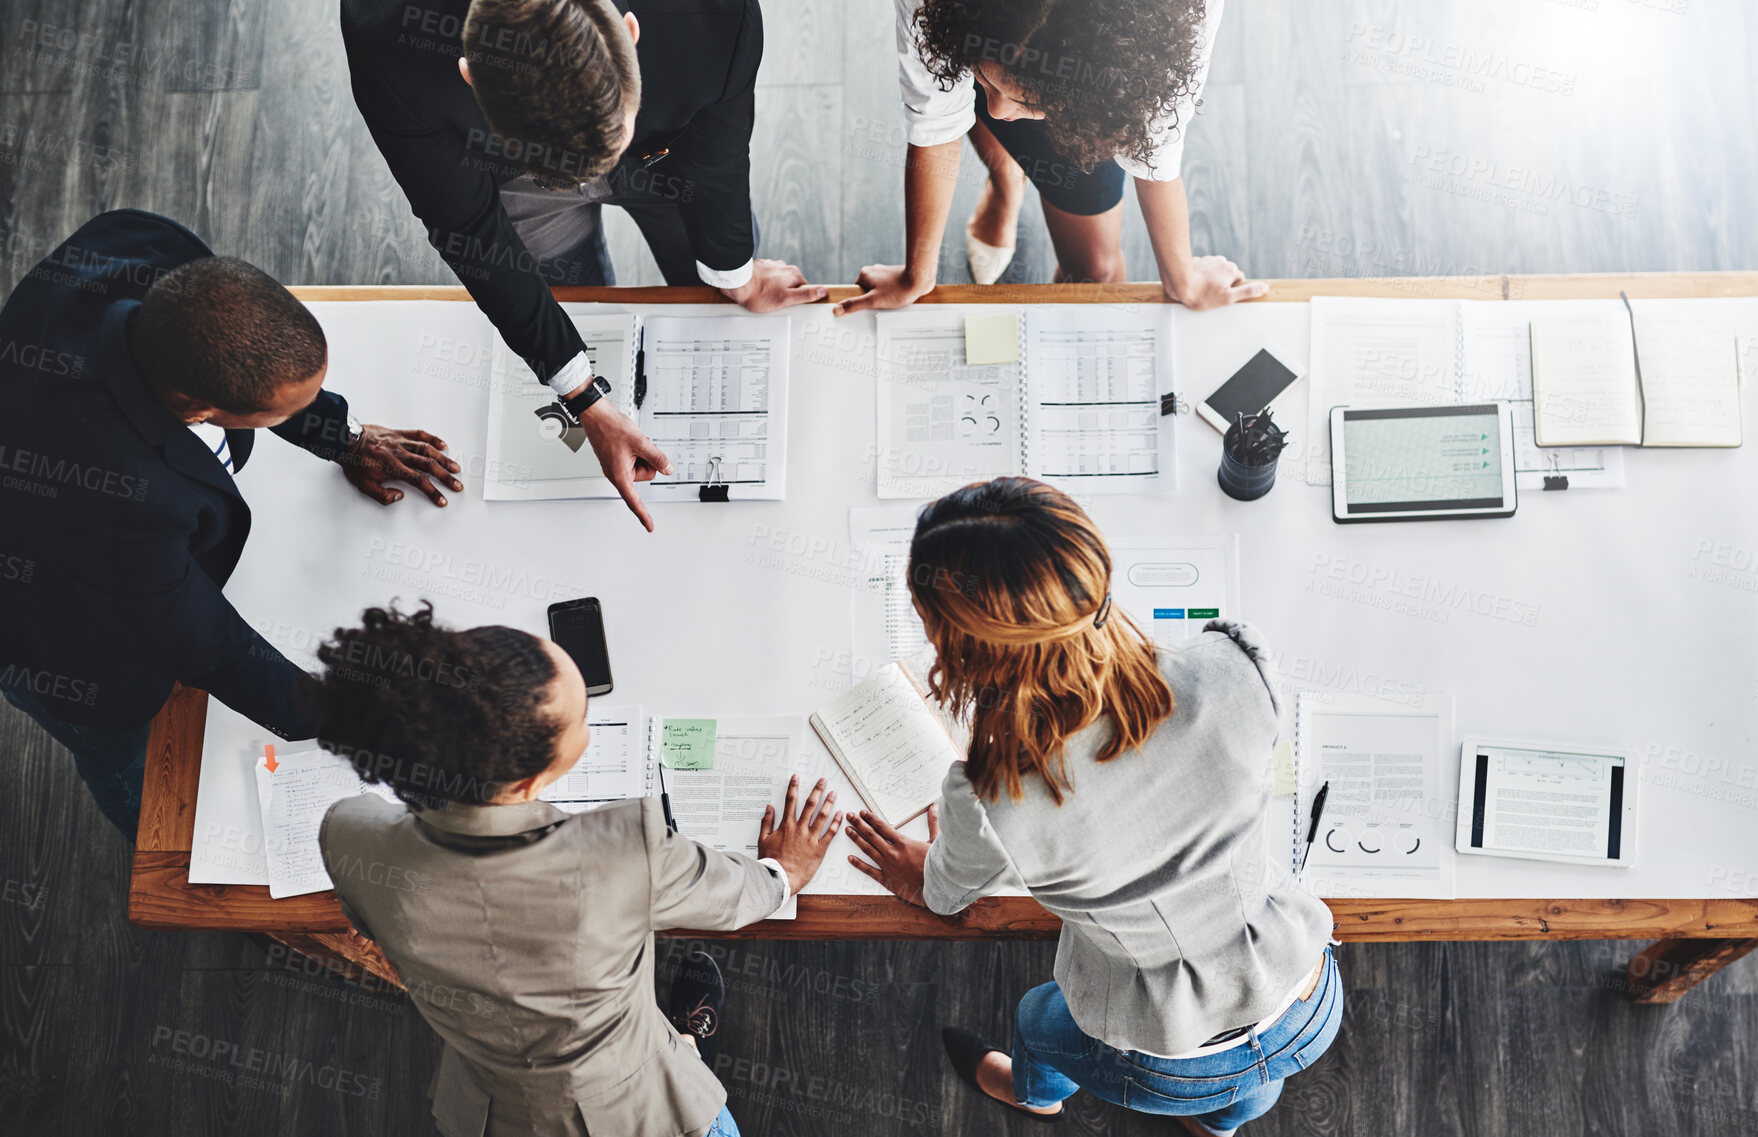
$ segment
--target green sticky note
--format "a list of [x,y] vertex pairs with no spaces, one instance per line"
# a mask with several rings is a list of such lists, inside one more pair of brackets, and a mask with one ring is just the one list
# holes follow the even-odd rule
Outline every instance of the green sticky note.
[[661,759],[667,767],[683,770],[705,770],[714,768],[717,722],[714,718],[670,718],[663,721],[661,740]]
[[1019,359],[1019,317],[1013,313],[996,315],[970,315],[965,318],[965,363],[970,365],[1017,363]]

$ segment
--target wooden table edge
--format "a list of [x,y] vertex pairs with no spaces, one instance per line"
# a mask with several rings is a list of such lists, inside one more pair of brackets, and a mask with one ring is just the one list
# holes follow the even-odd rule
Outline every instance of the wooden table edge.
[[[1594,274],[1546,274],[1428,277],[1294,278],[1269,281],[1270,291],[1260,302],[1306,302],[1317,296],[1495,300],[1616,298],[1621,291],[1637,299],[1758,296],[1758,271],[1719,271]],[[1169,303],[1158,283],[1089,284],[941,285],[919,300],[919,304]],[[638,304],[731,304],[717,290],[707,287],[621,286],[613,287],[559,287],[551,290],[560,301]],[[468,301],[468,290],[456,285],[338,285],[292,287],[293,294],[305,301]],[[852,285],[833,285],[824,305],[859,295],[862,290]]]

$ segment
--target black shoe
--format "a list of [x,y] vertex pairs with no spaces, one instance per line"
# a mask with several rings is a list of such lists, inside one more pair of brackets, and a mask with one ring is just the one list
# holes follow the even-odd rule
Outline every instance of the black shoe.
[[670,987],[666,1011],[667,1017],[677,1031],[692,1037],[703,1060],[712,1064],[715,1051],[714,1038],[718,1030],[725,993],[725,986],[718,966],[706,952],[699,949],[690,954],[681,966]]
[[1013,1102],[1003,1101],[987,1093],[977,1081],[976,1072],[978,1065],[985,1054],[992,1051],[1006,1053],[1003,1049],[989,1043],[980,1036],[959,1028],[947,1027],[942,1029],[942,1041],[953,1069],[964,1082],[986,1099],[995,1102],[1040,1122],[1053,1123],[1060,1119],[1064,1111],[1046,1114],[1026,1109]]

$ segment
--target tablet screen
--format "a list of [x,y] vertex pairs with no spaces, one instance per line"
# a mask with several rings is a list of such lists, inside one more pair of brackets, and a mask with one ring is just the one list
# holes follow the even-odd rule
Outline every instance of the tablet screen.
[[1344,463],[1347,507],[1352,514],[1420,510],[1490,510],[1504,505],[1500,419],[1495,405],[1349,410],[1343,412]]
[[1618,859],[1622,852],[1622,823],[1625,788],[1625,761],[1621,756],[1584,754],[1483,745],[1467,758],[1475,762],[1470,845],[1474,849],[1569,857]]

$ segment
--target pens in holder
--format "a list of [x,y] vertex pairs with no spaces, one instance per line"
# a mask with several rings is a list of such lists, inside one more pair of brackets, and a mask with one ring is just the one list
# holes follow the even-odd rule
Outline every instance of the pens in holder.
[[1315,794],[1311,806],[1311,819],[1304,849],[1297,873],[1302,873],[1319,829],[1328,792],[1329,784],[1327,780]]

